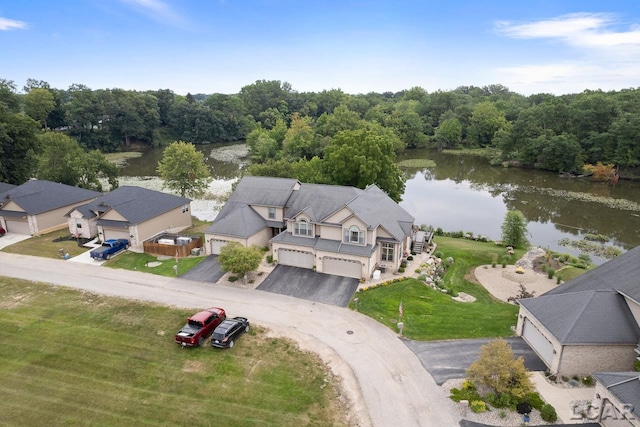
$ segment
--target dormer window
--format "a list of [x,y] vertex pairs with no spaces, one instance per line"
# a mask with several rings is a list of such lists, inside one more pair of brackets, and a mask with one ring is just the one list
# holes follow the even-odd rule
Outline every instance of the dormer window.
[[274,207],[269,207],[268,210],[268,218],[271,219],[275,219],[276,217],[276,208]]
[[344,243],[365,244],[365,235],[364,231],[359,229],[357,226],[354,225],[349,228],[344,230]]
[[295,223],[294,232],[295,235],[307,236],[311,236],[312,234],[312,229],[311,224],[310,224],[304,219],[302,219]]

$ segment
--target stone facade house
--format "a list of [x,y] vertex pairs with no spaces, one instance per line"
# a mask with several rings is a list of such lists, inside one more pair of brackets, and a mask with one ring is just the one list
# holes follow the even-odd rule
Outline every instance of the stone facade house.
[[0,225],[8,232],[21,234],[36,235],[64,228],[67,224],[66,213],[71,209],[99,197],[101,193],[89,190],[44,180],[30,180],[18,186],[9,187],[3,186],[6,190],[0,194]]
[[378,186],[370,185],[364,190],[346,186],[307,184],[292,179],[246,176],[238,184],[235,190],[209,229],[205,231],[207,253],[217,254],[227,242],[237,242],[245,246],[254,245],[269,247],[273,258],[281,264],[311,269],[324,273],[359,279],[369,277],[376,268],[395,270],[411,248],[414,218],[390,198]]
[[520,309],[516,333],[522,336],[546,364],[551,372],[568,376],[589,374],[606,371],[629,371],[633,369],[634,362],[640,355],[640,246],[538,297],[519,300]]
[[175,232],[180,231],[192,225],[189,199],[156,191],[134,186],[123,186],[103,195],[88,203],[73,208],[66,213],[69,231],[73,235],[82,238],[92,238],[97,237],[101,240],[124,238],[129,240],[132,247],[140,247],[145,240],[162,232]]

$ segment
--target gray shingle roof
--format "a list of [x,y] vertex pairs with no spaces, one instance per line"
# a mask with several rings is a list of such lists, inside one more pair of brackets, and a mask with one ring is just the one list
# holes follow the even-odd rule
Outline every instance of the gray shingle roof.
[[23,209],[29,215],[35,215],[95,198],[100,196],[101,193],[94,191],[71,186],[54,182],[41,180],[31,180],[5,192],[3,198],[2,204],[6,202],[10,199]]
[[520,299],[519,303],[529,311],[533,316],[563,344],[636,344],[640,336],[640,329],[634,319],[632,314],[623,297],[613,290],[590,290],[581,292],[565,293],[557,295],[545,295],[534,298]]
[[294,244],[298,246],[304,246],[312,248],[316,250],[345,254],[360,256],[371,256],[376,246],[368,245],[356,245],[344,244],[340,241],[324,239],[318,237],[310,238],[292,235],[290,232],[282,232],[270,240],[270,242],[279,243]]
[[632,405],[631,409],[636,418],[640,418],[640,372],[601,372],[593,375],[596,380],[605,387],[617,398],[620,403],[628,405]]
[[[296,179],[289,179],[265,177],[245,176],[239,183],[231,196],[213,223],[206,231],[208,233],[248,237],[260,229],[257,218],[250,217],[251,223],[247,226],[242,224],[243,218],[235,212],[252,205],[286,207],[286,218],[292,218],[303,212],[310,217],[313,222],[320,222],[343,207],[347,207],[370,228],[381,226],[398,241],[410,234],[414,218],[410,215],[375,185],[370,186],[365,190],[344,186],[313,184],[300,184]],[[262,220],[262,228],[269,225]],[[253,232],[247,235],[240,235],[244,232]]]
[[640,304],[640,246],[639,246],[591,270],[572,280],[547,292],[543,295],[556,295],[566,293],[581,291],[607,289],[614,289],[633,299]]
[[90,218],[95,216],[93,212],[103,213],[111,209],[116,211],[127,220],[128,224],[138,224],[148,220],[171,210],[189,203],[191,199],[134,186],[123,186],[103,195],[89,203],[76,208],[86,218]]
[[228,236],[246,238],[251,236],[268,226],[267,221],[248,205],[242,202],[227,202],[227,203],[214,222],[205,232]]
[[16,187],[16,185],[0,182],[0,205],[2,204],[2,200],[4,200],[4,193]]

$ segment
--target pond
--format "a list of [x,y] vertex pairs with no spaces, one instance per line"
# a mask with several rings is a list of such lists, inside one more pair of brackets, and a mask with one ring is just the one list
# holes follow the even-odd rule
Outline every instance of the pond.
[[[502,223],[507,210],[516,209],[522,211],[528,221],[528,240],[541,247],[577,255],[581,251],[559,244],[561,239],[580,240],[586,233],[606,235],[605,244],[627,250],[640,244],[640,183],[623,181],[614,186],[579,178],[564,178],[549,172],[491,166],[486,159],[472,156],[447,155],[425,150],[411,150],[398,159],[430,158],[436,162],[436,167],[420,169],[405,169],[407,183],[401,206],[416,218],[416,223],[440,227],[447,231],[462,231],[485,235],[494,240],[500,240]],[[231,191],[231,186],[241,175],[248,162],[246,146],[242,144],[217,144],[199,146],[212,169],[214,178],[208,198],[193,203],[193,212],[200,219],[213,220],[221,205],[218,195]],[[155,171],[162,154],[162,149],[144,151],[142,157],[130,160],[121,171],[121,185],[139,185],[160,190],[163,186]],[[599,264],[605,260],[591,256]]]

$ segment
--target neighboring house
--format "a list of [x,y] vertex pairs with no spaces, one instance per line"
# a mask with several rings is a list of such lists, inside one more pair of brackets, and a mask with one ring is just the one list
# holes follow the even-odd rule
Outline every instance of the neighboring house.
[[164,231],[172,232],[179,231],[192,225],[189,199],[156,191],[134,186],[123,186],[103,195],[88,203],[73,208],[66,213],[70,233],[81,238],[90,238],[97,237],[101,240],[124,238],[128,239],[133,247],[142,245],[143,241]]
[[[16,185],[0,182],[0,200],[4,200],[4,194],[10,190],[16,187]],[[3,202],[0,202],[0,206],[1,204]]]
[[363,190],[352,187],[301,183],[293,179],[246,176],[238,184],[235,190],[211,226],[205,233],[208,253],[217,254],[226,243],[233,241],[245,245],[271,246],[272,256],[281,264],[311,269],[324,273],[356,278],[369,277],[377,267],[383,265],[390,270],[398,269],[401,260],[410,250],[414,218],[373,184]]
[[102,193],[53,182],[41,180],[32,180],[9,189],[0,195],[0,225],[9,232],[21,234],[36,235],[65,227],[67,222],[64,214],[74,207],[85,203],[97,197]]
[[593,374],[596,380],[595,395],[592,404],[594,415],[598,414],[598,421],[605,427],[628,427],[633,426],[640,427],[640,372],[603,372]]
[[568,376],[590,374],[594,372],[632,370],[634,362],[640,355],[640,246],[596,268],[538,297],[519,300],[520,308],[517,329],[517,334],[522,336],[546,364],[551,372]]

